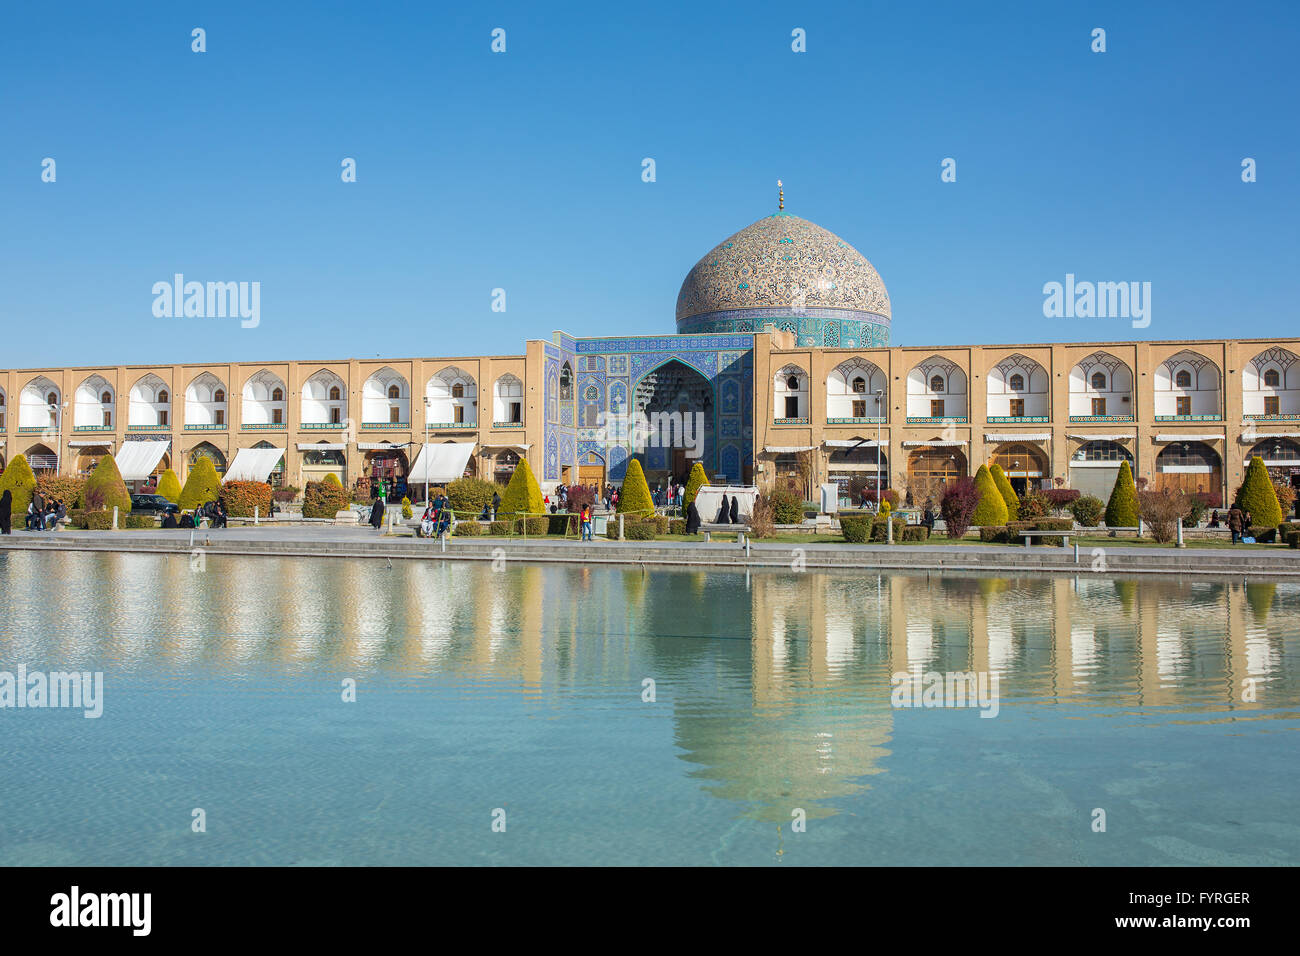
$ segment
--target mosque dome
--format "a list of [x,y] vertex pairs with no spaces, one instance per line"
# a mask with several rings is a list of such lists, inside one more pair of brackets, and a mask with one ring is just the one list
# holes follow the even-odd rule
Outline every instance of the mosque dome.
[[782,211],[752,223],[715,247],[690,270],[679,291],[676,314],[678,333],[754,333],[770,327],[795,332],[799,346],[856,347],[888,345],[891,314],[888,294],[879,273],[863,255],[835,234],[807,220]]

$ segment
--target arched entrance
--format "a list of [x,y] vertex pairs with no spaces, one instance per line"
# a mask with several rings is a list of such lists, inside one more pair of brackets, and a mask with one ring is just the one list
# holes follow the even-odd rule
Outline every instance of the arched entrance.
[[685,481],[696,458],[687,456],[688,447],[698,447],[706,469],[716,470],[716,446],[714,438],[715,407],[713,386],[703,374],[680,360],[673,359],[647,373],[635,384],[631,411],[644,423],[646,435],[631,435],[642,447],[633,448],[651,485],[672,478]]
[[1207,444],[1197,441],[1168,443],[1158,454],[1156,460],[1156,490],[1179,490],[1190,493],[1196,492],[1217,493],[1222,490],[1223,475],[1221,458],[1217,452]]
[[862,502],[864,491],[871,500],[875,500],[877,491],[889,487],[889,463],[887,454],[874,442],[852,439],[850,444],[837,445],[833,447],[828,459],[828,480],[838,485],[841,504],[846,507],[856,507]]
[[1034,444],[1025,442],[1014,442],[998,445],[990,459],[990,463],[999,465],[1004,472],[1016,494],[1021,496],[1030,488],[1038,489],[1044,487],[1044,478],[1050,481],[1051,475],[1050,463],[1047,456],[1043,450]]
[[372,489],[375,482],[382,480],[389,499],[399,500],[406,492],[406,477],[409,471],[409,465],[404,451],[397,448],[387,448],[367,451],[365,456],[364,473],[371,483]]
[[[192,468],[202,458],[210,459],[219,477],[223,475],[228,467],[225,456],[222,452],[210,443],[204,442],[191,449],[188,458],[188,465]],[[168,461],[168,456],[164,455],[154,473],[161,474],[170,464],[163,464]]]
[[310,446],[299,446],[302,453],[302,479],[304,483],[324,481],[328,474],[333,474],[345,488],[347,487],[345,451],[340,443],[331,443],[322,441]]
[[604,487],[606,480],[606,464],[604,458],[593,449],[579,456],[578,465],[577,485]]
[[99,446],[86,446],[79,448],[75,464],[76,474],[81,477],[86,477],[91,473],[102,457],[110,453],[107,446],[97,445]]
[[512,450],[505,450],[497,454],[492,462],[492,481],[504,485],[508,484],[520,460],[519,454]]
[[44,474],[55,474],[58,466],[58,459],[56,453],[44,444],[37,444],[30,447],[25,454],[26,459],[34,474],[39,477]]
[[1274,437],[1257,442],[1251,449],[1246,460],[1248,466],[1250,457],[1257,456],[1262,458],[1269,474],[1274,482],[1284,482],[1297,490],[1296,513],[1300,515],[1300,442],[1288,437]]
[[944,485],[951,481],[967,474],[967,459],[962,449],[956,446],[930,445],[916,448],[909,454],[907,495],[913,505],[923,505],[927,500],[936,503],[941,499]]
[[1069,467],[1070,486],[1084,495],[1091,495],[1104,501],[1108,500],[1115,483],[1121,463],[1127,461],[1132,469],[1134,465],[1134,457],[1128,449],[1112,439],[1097,439],[1083,442],[1072,454]]

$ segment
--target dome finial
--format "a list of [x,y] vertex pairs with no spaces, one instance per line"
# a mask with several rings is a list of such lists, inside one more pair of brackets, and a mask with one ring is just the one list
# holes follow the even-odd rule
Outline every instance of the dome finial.
[[777,184],[779,189],[779,211],[783,211],[784,205],[783,185],[781,180],[778,180]]

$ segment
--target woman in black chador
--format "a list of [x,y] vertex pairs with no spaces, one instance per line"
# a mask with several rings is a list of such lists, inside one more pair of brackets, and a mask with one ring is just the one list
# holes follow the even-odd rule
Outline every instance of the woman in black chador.
[[732,496],[729,515],[732,524],[739,524],[738,496]]
[[10,490],[6,489],[0,497],[0,533],[7,535],[11,533],[12,503],[12,494]]
[[693,535],[698,533],[701,523],[701,519],[694,500],[688,507],[687,511],[686,528],[686,533]]
[[376,497],[371,509],[370,522],[371,526],[377,530],[381,529],[385,508],[385,504],[382,497]]
[[720,508],[716,518],[715,523],[720,524],[727,524],[730,522],[729,511],[729,504],[727,496],[724,494],[722,497]]

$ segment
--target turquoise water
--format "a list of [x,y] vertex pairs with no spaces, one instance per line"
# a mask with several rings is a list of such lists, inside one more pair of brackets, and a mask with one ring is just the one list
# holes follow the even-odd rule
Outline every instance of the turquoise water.
[[[0,555],[0,671],[73,669],[104,672],[104,716],[54,709],[0,709],[0,864],[850,864],[1271,865],[1300,863],[1298,720],[1300,713],[1300,585],[1061,578],[642,570],[513,564],[498,572],[483,564],[209,557],[198,571],[185,556],[9,552]],[[921,672],[974,671],[998,677],[998,715],[983,719],[978,708],[892,707],[890,674],[918,666]],[[195,807],[206,814],[206,833],[191,832]],[[343,702],[343,680],[356,680],[356,702]],[[1105,811],[1106,832],[1093,832],[1094,809]],[[504,810],[505,832],[493,832],[495,810]]]

